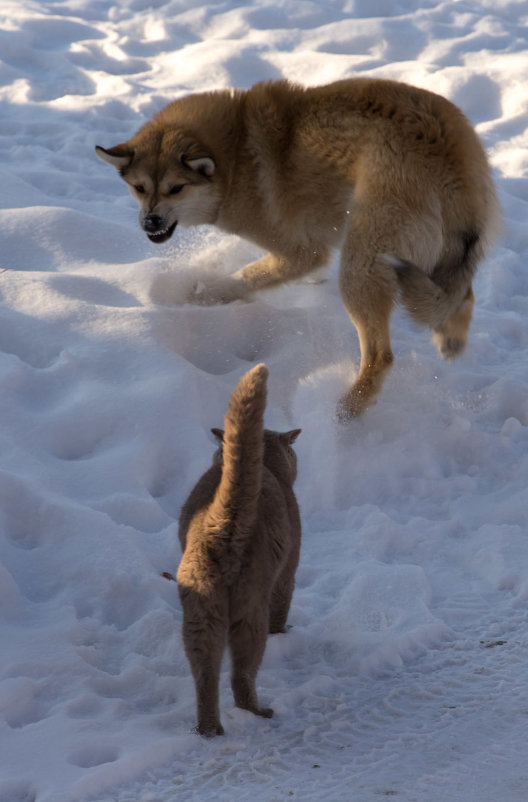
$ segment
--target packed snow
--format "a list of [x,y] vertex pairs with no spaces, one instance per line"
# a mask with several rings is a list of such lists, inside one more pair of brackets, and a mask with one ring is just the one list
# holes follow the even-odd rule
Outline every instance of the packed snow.
[[[168,802],[172,800],[350,800],[370,802],[389,796],[404,802],[524,802],[528,796],[528,269],[528,0],[268,0],[198,4],[187,0],[48,0],[2,0],[0,7],[0,802]],[[335,258],[325,276],[261,294],[252,302],[205,308],[184,304],[185,288],[207,267],[230,273],[258,255],[255,246],[207,227],[177,231],[169,244],[156,248],[138,228],[136,205],[115,172],[96,159],[93,146],[123,142],[166,103],[185,94],[283,77],[315,85],[355,75],[385,76],[429,88],[457,102],[475,125],[489,154],[504,214],[504,232],[475,279],[476,307],[467,354],[451,364],[440,361],[428,335],[398,310],[392,324],[395,365],[376,406],[346,427],[335,423],[335,403],[358,367],[359,346],[338,294]],[[260,360],[270,367],[267,426],[280,429],[300,427],[297,493],[303,520],[303,546],[287,634],[270,637],[258,680],[259,699],[276,710],[273,720],[260,719],[233,707],[227,659],[221,679],[221,710],[226,736],[206,741],[195,734],[194,684],[181,644],[181,614],[176,585],[160,575],[178,566],[177,521],[181,505],[215,450],[210,427],[221,426],[229,394],[243,372]]]

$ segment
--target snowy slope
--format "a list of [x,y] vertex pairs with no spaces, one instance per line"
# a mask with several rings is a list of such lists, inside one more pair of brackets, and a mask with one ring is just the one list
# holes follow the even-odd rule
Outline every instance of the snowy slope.
[[[100,0],[2,0],[0,10],[0,802],[167,802],[171,800],[375,800],[392,795],[403,802],[524,802],[528,794],[528,488],[528,106],[528,0],[284,0],[253,3],[125,0],[114,6]],[[284,76],[314,85],[356,74],[387,76],[430,88],[457,102],[477,127],[493,163],[505,220],[503,236],[474,282],[477,302],[467,355],[451,365],[440,361],[426,334],[397,312],[393,322],[394,368],[377,405],[345,429],[332,421],[336,400],[359,362],[358,342],[340,301],[334,262],[324,283],[304,283],[264,294],[252,303],[200,309],[179,303],[193,274],[211,266],[230,273],[258,254],[254,246],[207,228],[179,231],[166,247],[153,247],[137,227],[135,204],[114,172],[95,158],[93,148],[122,142],[165,103],[183,94]],[[226,662],[220,695],[225,737],[206,742],[190,732],[195,722],[193,683],[180,641],[181,614],[175,586],[159,576],[178,565],[177,520],[181,504],[214,450],[209,428],[221,424],[229,394],[241,374],[259,360],[271,368],[267,426],[301,429],[297,491],[303,517],[303,545],[288,633],[270,638],[259,678],[259,695],[277,714],[268,722],[233,708]]]

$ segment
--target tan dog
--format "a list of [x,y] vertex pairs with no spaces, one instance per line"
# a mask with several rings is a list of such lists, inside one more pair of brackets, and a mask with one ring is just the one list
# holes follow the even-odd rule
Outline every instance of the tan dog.
[[341,418],[357,415],[374,400],[393,361],[389,330],[390,313],[398,294],[415,320],[432,328],[437,347],[444,358],[454,357],[464,349],[473,308],[472,277],[497,227],[499,211],[488,163],[479,139],[463,114],[450,101],[425,90],[386,80],[359,78],[307,89],[284,81],[259,84],[247,91],[220,91],[183,98],[164,108],[129,141],[110,149],[96,148],[98,156],[118,169],[140,206],[139,223],[153,242],[166,242],[178,224],[210,223],[251,240],[271,253],[208,288],[196,302],[213,303],[248,297],[252,292],[303,276],[326,263],[333,247],[342,247],[340,287],[345,307],[359,334],[362,361],[355,382],[340,401]]
[[183,611],[183,639],[195,681],[197,700],[197,731],[206,737],[224,733],[219,714],[218,690],[221,662],[227,638],[232,660],[231,682],[236,705],[263,717],[271,717],[273,710],[259,707],[255,685],[256,677],[265,649],[267,634],[284,631],[294,587],[294,579],[299,557],[301,530],[298,506],[292,489],[297,473],[297,459],[291,446],[301,430],[295,430],[281,434],[263,429],[268,369],[261,363],[243,377],[232,395],[225,419],[225,431],[213,429],[221,444],[213,459],[213,464],[197,483],[182,509],[179,534],[183,553],[177,576]]

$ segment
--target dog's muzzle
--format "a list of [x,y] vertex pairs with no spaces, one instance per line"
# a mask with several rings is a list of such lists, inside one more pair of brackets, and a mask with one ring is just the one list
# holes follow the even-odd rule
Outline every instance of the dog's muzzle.
[[160,244],[170,239],[177,225],[177,221],[168,227],[165,227],[163,220],[157,215],[152,214],[144,216],[141,225],[148,237],[150,241],[156,244]]

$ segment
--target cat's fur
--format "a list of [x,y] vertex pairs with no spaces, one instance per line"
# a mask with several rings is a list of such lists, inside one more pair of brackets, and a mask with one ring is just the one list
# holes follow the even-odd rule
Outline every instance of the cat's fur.
[[268,718],[274,711],[259,706],[255,685],[256,677],[264,652],[268,632],[284,632],[294,586],[295,573],[299,558],[301,531],[299,512],[293,489],[297,471],[297,458],[291,446],[301,430],[279,433],[263,429],[268,369],[261,363],[243,376],[231,397],[225,420],[225,430],[212,430],[221,443],[213,458],[213,464],[197,483],[182,509],[179,534],[183,555],[177,575],[183,611],[183,640],[196,685],[198,733],[211,736],[223,733],[219,710],[219,679],[222,656],[227,641],[231,656],[231,683],[236,706]]

